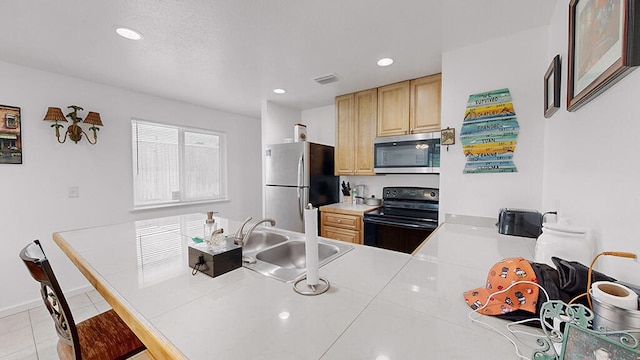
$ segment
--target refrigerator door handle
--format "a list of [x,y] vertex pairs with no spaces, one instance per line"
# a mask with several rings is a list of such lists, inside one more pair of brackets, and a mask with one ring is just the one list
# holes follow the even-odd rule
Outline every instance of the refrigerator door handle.
[[301,193],[304,189],[300,187],[298,187],[297,190],[298,200],[298,204],[299,216],[302,221],[304,221],[303,207],[304,197]]
[[297,176],[297,186],[300,187],[304,186],[304,153],[301,153],[298,161]]
[[304,153],[301,153],[298,162],[298,177],[297,181],[298,189],[297,187],[299,218],[304,222],[304,215],[303,211],[304,207],[304,194],[301,194],[301,191],[305,191],[302,187],[304,183],[304,178],[303,180],[304,174],[303,172],[304,168]]

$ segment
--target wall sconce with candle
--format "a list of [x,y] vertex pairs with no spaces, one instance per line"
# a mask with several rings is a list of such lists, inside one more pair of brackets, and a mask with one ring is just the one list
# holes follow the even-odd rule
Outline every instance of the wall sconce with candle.
[[[84,120],[78,115],[78,111],[85,110],[81,107],[74,105],[66,107],[73,110],[66,115],[73,123],[67,127],[63,140],[60,140],[60,128],[64,126],[57,122],[68,122],[60,108],[53,107],[49,107],[43,121],[52,121],[56,122],[50,126],[56,129],[56,136],[59,143],[64,143],[68,137],[76,143],[82,139],[83,133],[89,143],[94,145],[97,141],[97,131],[101,130],[96,126],[103,126],[99,113],[90,111],[87,115]],[[78,125],[81,122],[92,126],[88,129],[93,131],[93,142],[84,130]]]

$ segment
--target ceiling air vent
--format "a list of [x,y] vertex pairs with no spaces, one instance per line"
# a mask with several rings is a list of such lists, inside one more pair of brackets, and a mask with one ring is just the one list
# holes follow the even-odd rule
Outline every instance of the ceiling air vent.
[[334,82],[338,81],[338,79],[336,75],[334,74],[331,74],[323,76],[313,79],[315,81],[320,84],[323,85]]

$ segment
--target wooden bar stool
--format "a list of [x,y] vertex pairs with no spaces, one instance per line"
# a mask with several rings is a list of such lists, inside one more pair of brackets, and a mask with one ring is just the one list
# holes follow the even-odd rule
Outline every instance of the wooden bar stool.
[[117,314],[112,310],[107,311],[79,323],[75,324],[70,309],[52,269],[39,241],[36,240],[21,250],[20,257],[27,267],[32,277],[41,284],[41,295],[47,308],[55,323],[55,327],[59,338],[57,349],[59,358],[65,360],[86,360],[93,359],[98,360],[125,359],[146,349],[143,344]]

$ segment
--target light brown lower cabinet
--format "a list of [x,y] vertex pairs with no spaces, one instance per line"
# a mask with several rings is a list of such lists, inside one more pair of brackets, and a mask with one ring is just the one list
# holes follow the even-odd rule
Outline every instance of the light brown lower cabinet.
[[321,212],[321,235],[320,236],[352,243],[363,244],[363,223],[362,216],[330,212]]

